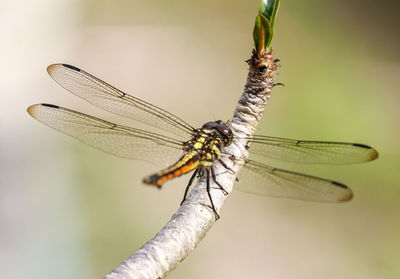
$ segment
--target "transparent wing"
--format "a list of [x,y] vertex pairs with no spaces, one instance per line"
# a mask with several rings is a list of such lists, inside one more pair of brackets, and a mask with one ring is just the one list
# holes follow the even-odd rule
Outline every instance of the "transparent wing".
[[378,154],[376,150],[366,145],[354,143],[326,142],[322,141],[308,141],[288,139],[265,136],[258,136],[256,135],[249,140],[249,149],[250,155],[256,155],[297,163],[324,164],[348,164],[364,162],[373,160],[377,158]]
[[74,94],[86,100],[90,103],[98,107],[113,113],[136,120],[180,136],[190,134],[194,130],[191,126],[181,119],[174,115],[164,110],[135,97],[127,94],[119,90],[103,81],[80,69],[70,65],[64,64],[52,64],[47,69],[49,75],[64,88]]
[[80,140],[85,143],[108,153],[125,158],[142,160],[156,163],[167,162],[179,158],[182,154],[182,142],[175,139],[154,133],[115,124],[78,112],[57,106],[48,104],[37,104],[29,107],[28,112],[31,116],[48,126]]
[[234,189],[249,193],[269,196],[274,197],[280,197],[311,201],[326,202],[342,202],[350,200],[353,195],[352,191],[345,185],[338,182],[328,180],[308,175],[275,168],[253,161],[248,161],[239,174],[239,182],[234,185]]

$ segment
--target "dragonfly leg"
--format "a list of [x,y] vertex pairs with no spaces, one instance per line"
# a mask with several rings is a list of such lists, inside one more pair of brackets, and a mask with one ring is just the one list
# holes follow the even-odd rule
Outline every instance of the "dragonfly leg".
[[216,211],[212,198],[210,191],[210,171],[207,167],[206,171],[207,177],[207,189],[206,187],[207,192],[211,205],[211,207],[215,215],[217,221],[220,217],[219,215]]
[[226,162],[224,162],[220,159],[218,159],[218,161],[224,168],[228,170],[233,174],[235,174],[235,172],[229,167],[224,163]]
[[185,190],[183,199],[181,203],[180,204],[181,206],[186,199],[188,192],[189,189],[192,184],[194,179],[195,179],[197,174],[199,171],[199,169],[196,169],[191,177],[187,186]]
[[211,173],[213,181],[217,184],[222,191],[224,195],[227,195],[228,193],[217,180],[216,177],[215,172],[213,167],[211,165],[210,170],[211,168]]

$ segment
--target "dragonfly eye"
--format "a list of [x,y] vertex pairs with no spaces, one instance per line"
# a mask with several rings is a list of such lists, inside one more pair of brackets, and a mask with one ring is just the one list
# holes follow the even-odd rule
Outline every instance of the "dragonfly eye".
[[202,128],[205,129],[214,129],[218,131],[223,138],[225,143],[225,145],[229,145],[232,142],[233,138],[233,134],[231,128],[221,120],[217,120],[219,121],[209,122],[205,123]]
[[209,129],[216,128],[218,123],[216,122],[206,122],[203,126],[202,128],[205,129]]

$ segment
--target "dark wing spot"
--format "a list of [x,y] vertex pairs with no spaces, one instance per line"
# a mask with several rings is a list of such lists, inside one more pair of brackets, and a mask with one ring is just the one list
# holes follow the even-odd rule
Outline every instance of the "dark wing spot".
[[43,106],[52,108],[59,109],[60,107],[56,105],[43,103],[44,104],[40,104]]
[[373,149],[371,147],[363,144],[354,143],[353,146],[364,148],[369,149]]
[[331,183],[337,186],[341,187],[345,189],[347,189],[349,188],[345,185],[339,182],[335,181],[331,181]]
[[61,64],[65,67],[79,72],[82,71],[78,68],[74,66],[67,64]]

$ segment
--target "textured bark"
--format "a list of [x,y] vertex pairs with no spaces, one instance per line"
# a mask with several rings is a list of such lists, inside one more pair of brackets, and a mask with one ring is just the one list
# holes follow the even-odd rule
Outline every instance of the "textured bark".
[[[197,183],[183,204],[158,234],[104,278],[109,279],[148,279],[163,278],[181,262],[198,244],[215,222],[215,216],[210,206],[210,202],[206,190],[206,180],[204,175]],[[238,138],[252,136],[260,120],[274,84],[274,77],[277,66],[271,55],[267,54],[262,61],[256,58],[254,53],[252,58],[248,60],[249,72],[244,91],[236,107],[230,124],[235,136],[232,144],[224,149],[224,154],[221,158],[234,172],[228,171],[219,163],[214,164],[218,182],[222,185],[227,192],[231,192],[238,172],[243,165],[248,155],[246,146],[247,140]],[[211,180],[211,193],[217,212],[221,210],[224,200],[228,197]]]

